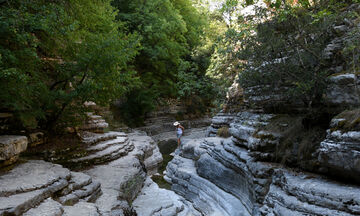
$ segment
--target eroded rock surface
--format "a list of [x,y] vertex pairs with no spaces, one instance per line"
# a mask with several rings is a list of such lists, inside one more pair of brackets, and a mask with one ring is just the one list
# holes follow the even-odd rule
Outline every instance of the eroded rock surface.
[[[0,215],[21,215],[58,216],[62,215],[71,216],[87,215],[92,216],[123,215],[122,208],[128,208],[130,203],[134,200],[142,189],[146,176],[157,172],[157,168],[163,159],[155,142],[143,132],[134,132],[128,135],[122,132],[95,133],[91,131],[81,131],[79,135],[84,144],[84,148],[82,152],[77,151],[69,153],[71,164],[82,168],[82,172],[73,172],[59,165],[39,160],[28,161],[3,171],[0,175]],[[180,201],[175,199],[169,201],[168,196],[164,196],[159,199],[168,204],[162,207],[167,208],[169,203],[175,207],[176,212],[183,211],[183,206],[179,205]],[[14,143],[22,141],[15,139]],[[27,141],[25,136],[23,141]]]
[[[290,169],[283,165],[271,162],[276,159],[276,149],[281,147],[288,134],[292,134],[298,121],[301,126],[302,118],[282,116],[244,112],[231,117],[220,118],[218,125],[225,124],[230,126],[231,138],[225,139],[216,137],[191,140],[185,143],[168,165],[166,172],[166,178],[172,185],[172,190],[188,199],[198,211],[206,215],[323,215],[360,215],[360,186],[339,181],[330,180],[327,176]],[[339,127],[332,126],[327,139],[321,144],[319,158],[317,158],[317,152],[313,152],[312,160],[320,160],[325,157],[334,157],[333,161],[337,161],[338,167],[346,172],[348,167],[356,172],[354,165],[358,157],[354,157],[358,140],[357,133],[352,132],[333,134]],[[334,155],[324,150],[324,142],[329,143],[329,139],[338,144],[329,144],[326,149],[332,148],[343,145],[341,149],[334,150]],[[342,121],[338,117],[333,120],[333,126]],[[328,174],[337,170],[328,166]],[[353,129],[356,122],[354,118],[350,121]],[[218,117],[214,122],[219,121]]]
[[355,109],[357,110],[345,111],[340,114],[331,121],[330,129],[327,132],[327,137],[320,145],[318,152],[319,154],[318,159],[321,165],[320,171],[324,173],[342,178],[348,178],[354,181],[360,182],[360,109]]
[[6,135],[2,135],[1,137],[0,135],[0,167],[3,166],[9,165],[17,161],[19,154],[27,149],[28,141],[27,137],[25,136]]
[[183,216],[192,215],[196,216],[197,215],[202,215],[194,209],[191,204],[182,197],[171,191],[164,189],[159,188],[156,183],[155,183],[149,178],[147,178],[142,189],[137,198],[133,201],[133,206],[138,214],[139,215],[145,215],[143,216],[152,215],[156,216],[167,215],[176,215]]
[[360,106],[360,74],[348,73],[346,74],[342,74],[331,76],[329,79],[330,84],[329,85],[324,96],[325,102],[331,106],[337,106],[341,107],[352,106]]

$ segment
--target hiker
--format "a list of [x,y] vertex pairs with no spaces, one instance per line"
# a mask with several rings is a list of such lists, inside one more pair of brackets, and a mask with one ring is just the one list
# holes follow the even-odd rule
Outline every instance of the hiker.
[[178,147],[180,147],[181,141],[181,137],[183,133],[184,129],[184,127],[180,125],[180,123],[176,121],[173,125],[176,127],[176,131],[178,142]]

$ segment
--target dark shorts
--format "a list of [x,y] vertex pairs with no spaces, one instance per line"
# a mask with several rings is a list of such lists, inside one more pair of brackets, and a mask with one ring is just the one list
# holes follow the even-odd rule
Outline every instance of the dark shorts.
[[177,138],[180,139],[182,135],[183,134],[177,134]]

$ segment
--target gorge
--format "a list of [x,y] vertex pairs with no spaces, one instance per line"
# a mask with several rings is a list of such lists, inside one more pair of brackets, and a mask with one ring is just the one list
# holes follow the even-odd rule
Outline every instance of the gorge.
[[[222,1],[221,7],[211,11],[206,1],[170,0],[137,1],[133,0],[55,1],[32,0],[28,1],[0,2],[0,38],[0,116],[0,216],[24,215],[29,216],[207,216],[360,216],[360,5],[358,0],[334,1],[330,0],[310,1]],[[179,149],[174,125],[177,120],[186,128]],[[243,16],[240,9],[249,5],[257,13]]]

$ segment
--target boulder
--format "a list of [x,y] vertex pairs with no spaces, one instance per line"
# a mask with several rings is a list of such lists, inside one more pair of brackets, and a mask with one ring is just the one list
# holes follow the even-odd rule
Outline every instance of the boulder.
[[28,144],[28,140],[26,136],[5,135],[1,136],[0,137],[0,166],[5,166],[13,163],[17,161],[19,154],[27,149]]

